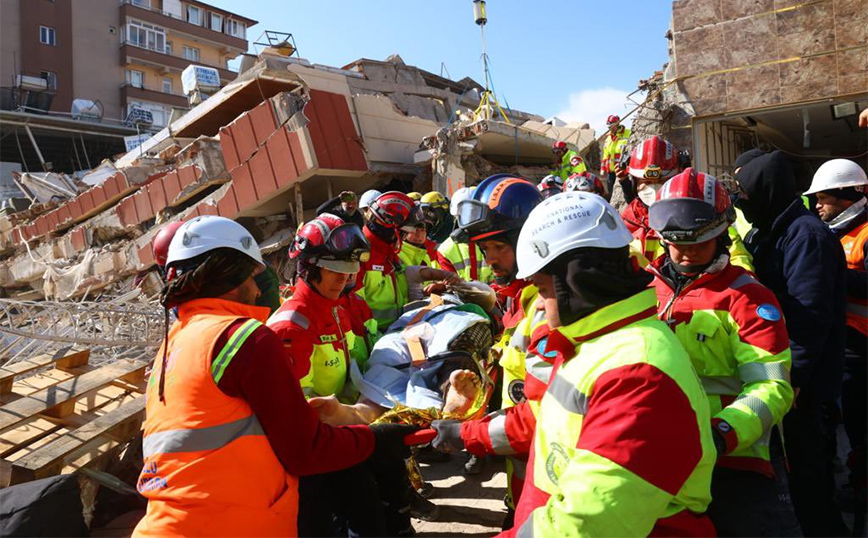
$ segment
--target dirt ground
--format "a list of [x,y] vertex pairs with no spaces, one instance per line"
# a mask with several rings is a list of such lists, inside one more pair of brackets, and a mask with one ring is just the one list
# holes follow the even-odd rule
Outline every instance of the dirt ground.
[[481,474],[470,476],[463,474],[463,466],[467,457],[466,453],[452,454],[449,462],[430,464],[421,464],[423,475],[435,488],[430,500],[439,506],[441,511],[438,521],[430,522],[413,519],[413,524],[418,536],[430,537],[463,536],[491,536],[500,532],[502,521],[506,513],[503,498],[506,492],[506,478],[503,459],[487,459]]

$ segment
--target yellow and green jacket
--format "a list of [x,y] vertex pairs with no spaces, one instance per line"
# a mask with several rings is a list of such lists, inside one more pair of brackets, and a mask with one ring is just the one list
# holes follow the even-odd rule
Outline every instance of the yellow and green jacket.
[[371,310],[373,319],[376,320],[378,333],[384,333],[390,325],[400,317],[403,309],[409,300],[409,290],[403,265],[395,251],[395,245],[386,242],[375,235],[366,227],[364,233],[371,246],[370,260],[361,264],[361,270],[356,276],[357,286],[355,290],[361,298],[365,300]]
[[437,261],[441,269],[457,273],[463,279],[467,281],[475,280],[485,283],[493,281],[493,274],[484,261],[484,255],[474,242],[460,243],[449,237],[437,248]]

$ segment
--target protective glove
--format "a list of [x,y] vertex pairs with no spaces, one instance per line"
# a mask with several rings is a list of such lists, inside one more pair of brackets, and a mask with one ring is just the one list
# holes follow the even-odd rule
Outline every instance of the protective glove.
[[401,424],[379,424],[369,426],[375,437],[375,445],[374,450],[370,457],[371,460],[380,462],[394,460],[402,460],[410,455],[410,450],[404,441],[405,437],[419,430],[417,426]]
[[726,442],[722,434],[714,428],[712,428],[712,435],[714,444],[717,451],[718,458],[726,453],[727,447]]
[[432,446],[436,449],[446,452],[460,451],[464,449],[465,445],[461,437],[461,421],[457,420],[436,420],[432,422],[432,428],[437,432],[437,436],[432,440]]

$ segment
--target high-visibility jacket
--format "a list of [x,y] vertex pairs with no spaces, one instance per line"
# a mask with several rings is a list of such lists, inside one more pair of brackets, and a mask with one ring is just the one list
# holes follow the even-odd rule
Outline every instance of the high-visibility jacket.
[[421,247],[410,243],[406,241],[403,241],[401,249],[398,255],[402,263],[406,266],[425,266],[439,268],[436,262],[436,244],[430,240],[426,240],[425,245]]
[[[340,300],[330,300],[317,293],[306,281],[299,280],[294,294],[268,320],[267,324],[283,341],[294,362],[294,370],[307,397],[335,395],[346,401],[353,401],[356,395],[351,387],[346,387],[350,362],[354,350],[358,351],[350,315],[341,305]],[[361,362],[367,360],[365,356],[356,358]]]
[[368,261],[361,264],[361,271],[356,275],[357,286],[355,291],[367,302],[376,321],[378,332],[384,332],[395,321],[400,317],[403,308],[409,300],[409,290],[403,265],[397,255],[394,245],[382,240],[365,227],[364,233],[371,246],[370,257]]
[[[848,270],[866,274],[865,247],[868,240],[868,221],[861,224],[840,237],[845,254]],[[848,292],[847,303],[847,325],[858,331],[862,334],[868,336],[868,301],[864,295],[861,296],[857,293]]]
[[605,138],[606,142],[603,148],[601,162],[601,175],[606,176],[611,172],[615,172],[616,166],[619,162],[631,135],[631,130],[622,125],[615,134],[608,133]]
[[713,425],[726,441],[726,451],[716,463],[723,467],[754,471],[774,476],[769,450],[773,426],[779,423],[791,407],[794,393],[790,382],[791,354],[785,322],[775,295],[745,270],[719,259],[704,273],[679,290],[677,285],[666,278],[661,270],[668,258],[664,257],[657,260],[649,269],[655,276],[660,319],[668,324],[688,353],[708,396]]
[[492,282],[493,274],[484,261],[484,256],[479,247],[473,242],[459,243],[450,237],[437,248],[437,257],[440,267],[445,270],[455,272],[463,279],[469,281],[474,280],[486,283]]
[[[295,536],[298,501],[297,478],[287,474],[271,447],[260,424],[248,403],[242,399],[228,396],[218,388],[218,383],[235,353],[268,315],[269,309],[217,299],[197,299],[180,305],[178,321],[171,328],[166,343],[168,355],[163,403],[158,395],[162,345],[148,384],[143,446],[144,464],[136,489],[149,500],[147,511],[132,536]],[[215,358],[215,344],[223,332],[233,324],[248,319],[232,336]]]
[[560,164],[557,168],[551,171],[552,175],[558,176],[565,182],[572,174],[580,174],[588,170],[585,163],[581,156],[576,152],[572,150],[569,150],[562,156]]
[[656,318],[656,294],[651,288],[598,310],[568,326],[550,330],[545,351],[556,355],[553,376],[541,403],[524,489],[515,516],[515,526],[506,536],[646,536],[650,534],[673,536],[713,536],[714,528],[702,514],[710,502],[711,475],[716,455],[711,433],[708,403],[688,356],[673,333]]
[[353,332],[355,337],[351,350],[351,355],[359,364],[363,371],[374,345],[381,335],[378,331],[378,326],[366,301],[355,292],[343,294],[339,302],[344,309],[349,315]]
[[[634,198],[624,209],[621,213],[622,219],[634,238],[631,247],[642,254],[648,262],[652,262],[666,254],[666,249],[658,233],[651,228],[648,220],[649,216],[649,207],[638,198]],[[731,263],[744,268],[749,271],[754,271],[751,255],[744,244],[742,238],[734,228],[730,226],[728,233],[731,243],[729,250]]]

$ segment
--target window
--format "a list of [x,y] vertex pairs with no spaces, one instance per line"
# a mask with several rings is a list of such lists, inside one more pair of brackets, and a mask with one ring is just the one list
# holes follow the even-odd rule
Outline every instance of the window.
[[163,28],[131,19],[128,24],[127,29],[127,41],[131,44],[143,48],[163,53],[165,52],[165,31]]
[[215,13],[211,13],[211,29],[218,32],[222,32],[223,20],[223,16]]
[[163,78],[162,83],[162,89],[163,93],[167,93],[169,94],[173,93],[173,82],[171,78]]
[[144,73],[140,71],[136,70],[126,69],[126,80],[129,85],[138,88],[144,88]]
[[173,53],[173,46],[171,41],[166,41],[165,44],[165,54],[172,55]]
[[150,8],[150,0],[132,0],[132,4],[136,6],[146,8]]
[[200,58],[200,53],[199,49],[191,47],[185,46],[183,48],[183,58],[196,62],[198,62]]
[[189,23],[196,25],[201,26],[202,24],[201,10],[197,7],[191,6],[187,6],[187,19]]
[[246,37],[246,27],[244,23],[231,19],[226,21],[226,33],[233,36],[238,38],[245,39]]
[[41,78],[45,79],[47,82],[48,89],[52,89],[57,90],[57,76],[55,72],[42,71],[40,74]]
[[56,45],[55,29],[50,27],[40,26],[40,43],[52,46]]

